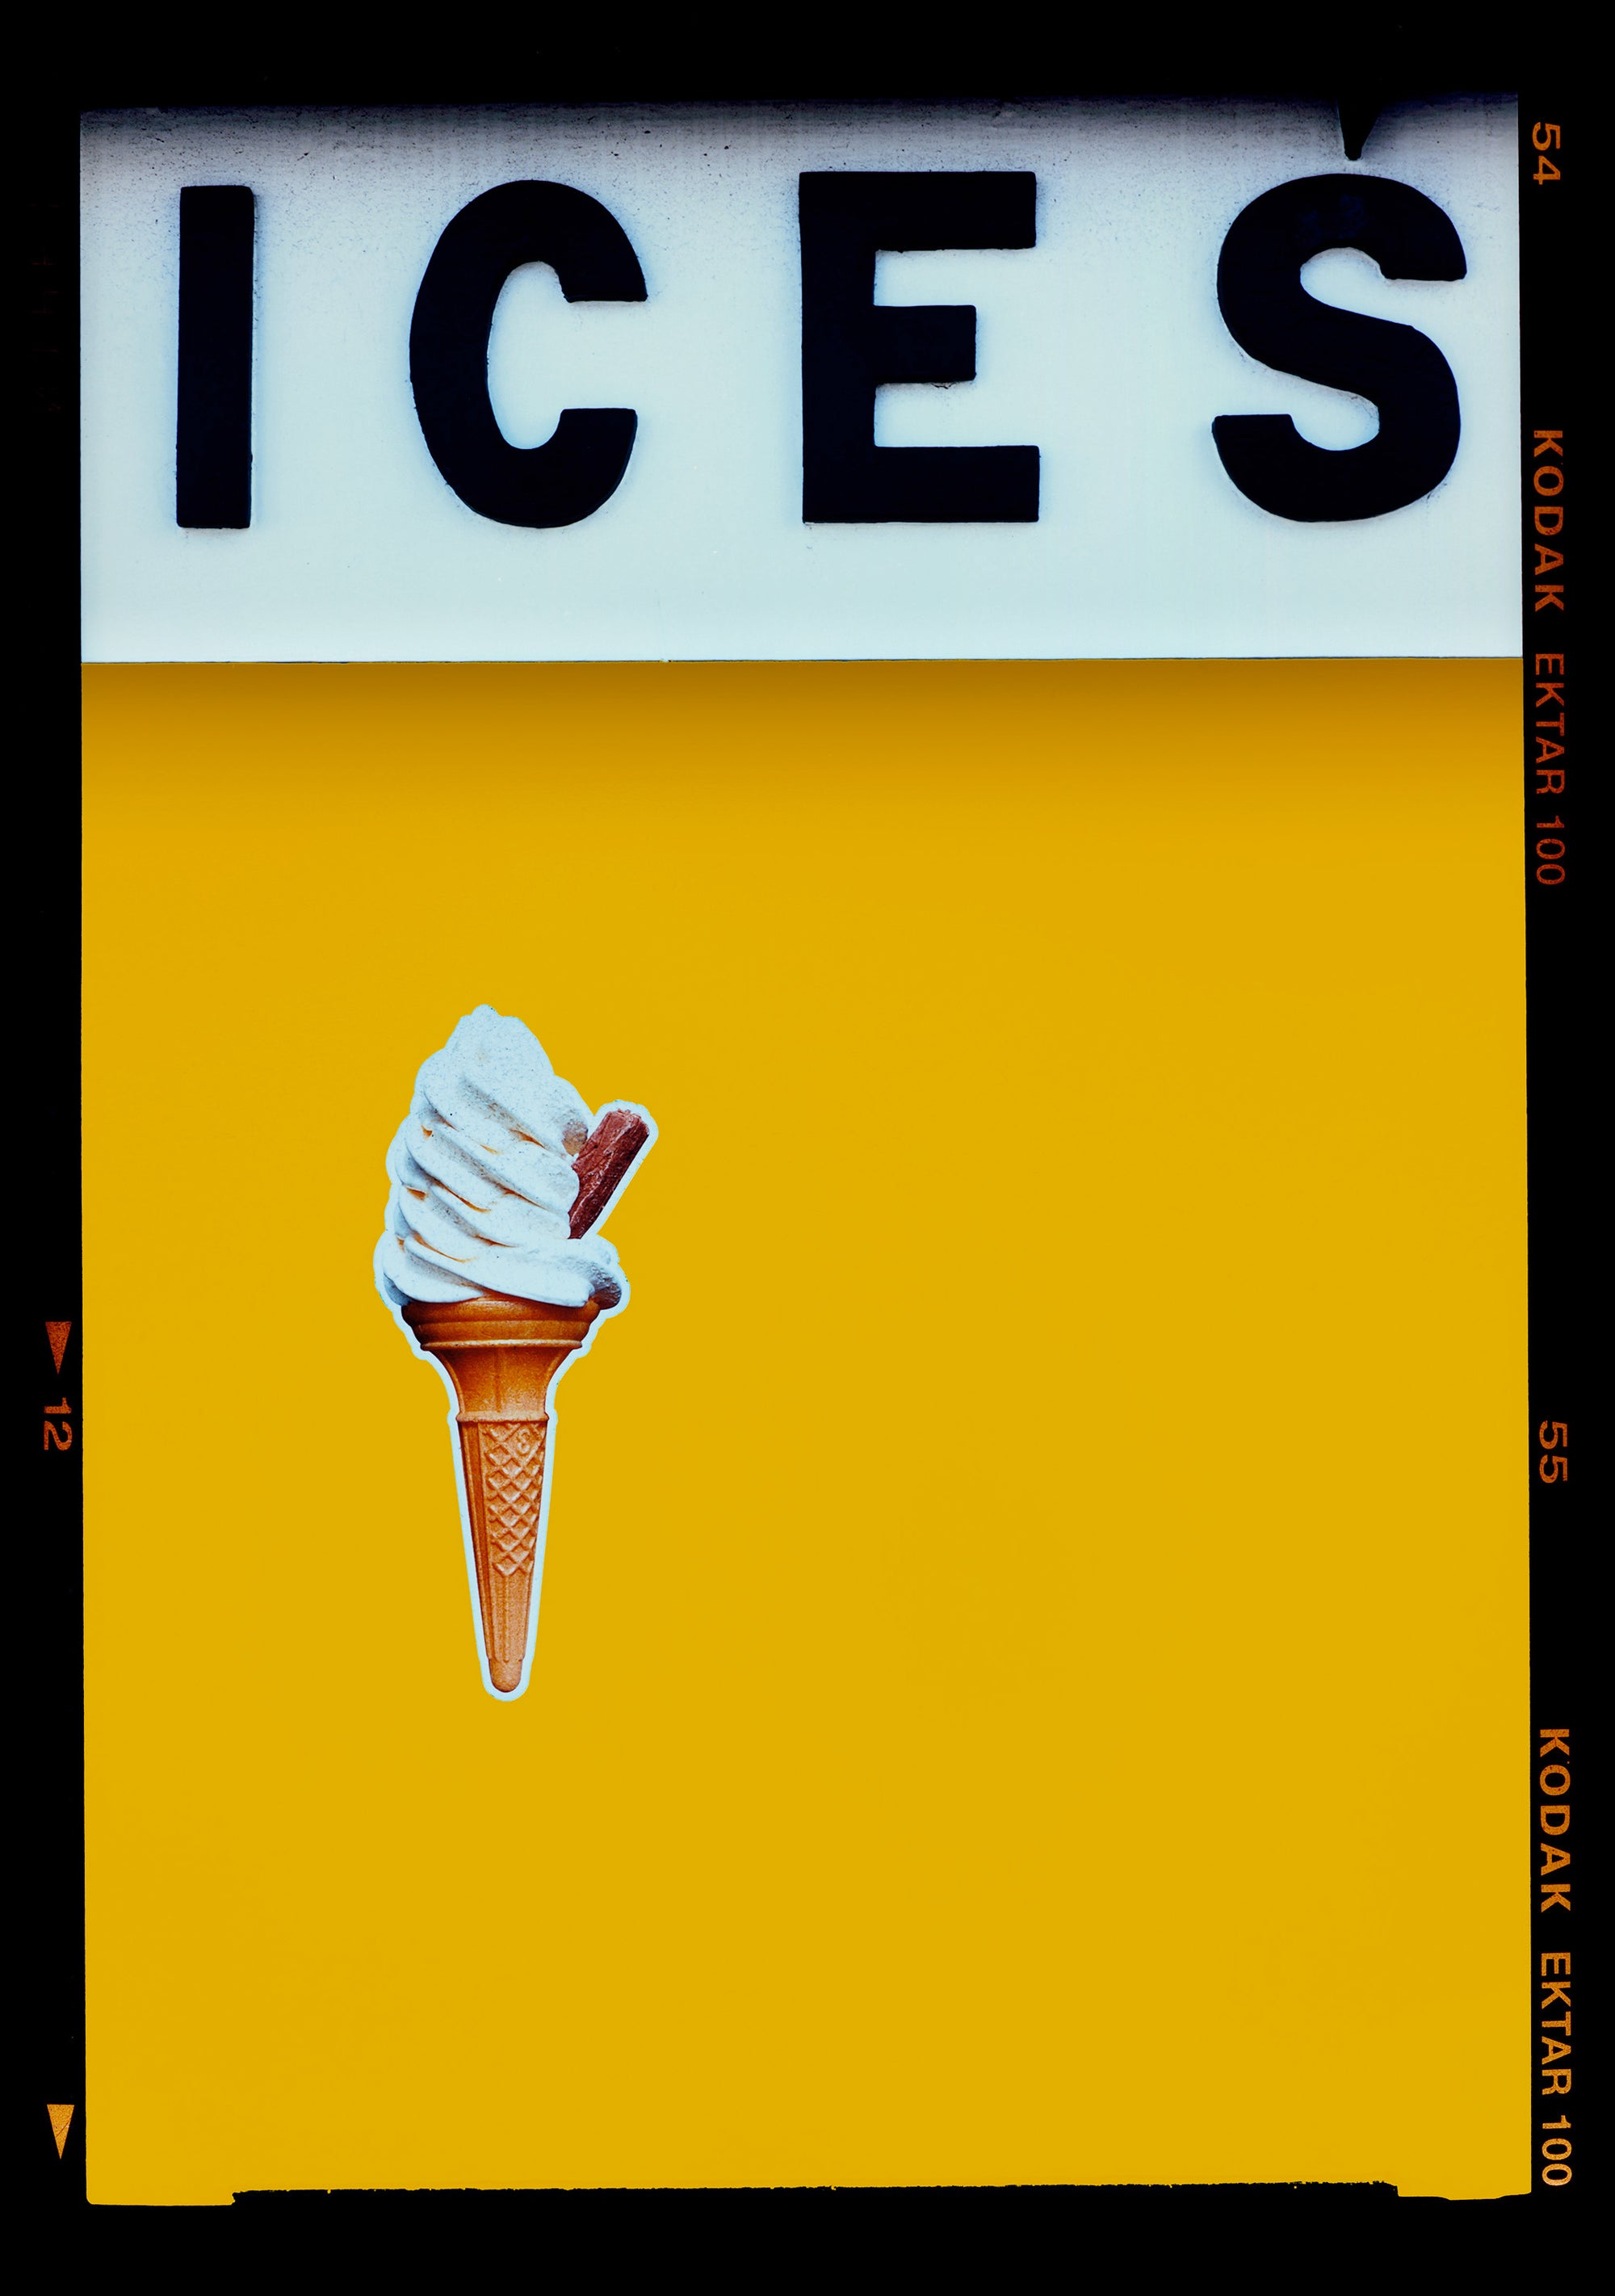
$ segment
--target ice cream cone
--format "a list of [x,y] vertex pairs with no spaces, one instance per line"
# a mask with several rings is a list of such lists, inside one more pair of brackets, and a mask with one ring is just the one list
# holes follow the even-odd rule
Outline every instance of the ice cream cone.
[[488,1673],[496,1689],[507,1692],[518,1688],[525,1659],[536,1568],[539,1568],[547,1457],[547,1395],[555,1374],[571,1353],[583,1345],[600,1308],[594,1300],[578,1308],[561,1307],[497,1294],[445,1304],[406,1302],[401,1311],[421,1347],[447,1365],[456,1393],[458,1430]]

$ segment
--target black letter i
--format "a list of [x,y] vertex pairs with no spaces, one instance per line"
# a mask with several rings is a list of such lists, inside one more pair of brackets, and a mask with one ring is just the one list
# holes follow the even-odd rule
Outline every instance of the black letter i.
[[176,481],[176,522],[185,528],[247,528],[251,517],[251,374],[255,195],[247,187],[227,186],[187,187],[181,190]]

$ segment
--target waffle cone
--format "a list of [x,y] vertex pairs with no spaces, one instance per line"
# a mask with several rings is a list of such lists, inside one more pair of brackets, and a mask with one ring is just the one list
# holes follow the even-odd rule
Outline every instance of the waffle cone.
[[548,1393],[555,1374],[570,1354],[582,1346],[600,1308],[593,1300],[575,1309],[492,1294],[450,1304],[407,1302],[401,1310],[419,1345],[446,1365],[459,1403],[456,1420],[484,1642],[490,1679],[498,1691],[518,1688],[526,1655],[530,1610],[542,1568],[544,1501],[548,1472]]

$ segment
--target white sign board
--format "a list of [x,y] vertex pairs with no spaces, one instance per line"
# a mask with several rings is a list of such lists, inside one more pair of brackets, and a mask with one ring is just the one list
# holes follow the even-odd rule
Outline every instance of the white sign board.
[[[1152,101],[957,106],[126,113],[90,116],[83,140],[85,651],[90,660],[553,660],[1509,654],[1518,651],[1515,119],[1511,102],[1475,97],[1389,111],[1358,163],[1343,160],[1335,115],[1320,105]],[[847,173],[1029,175],[1033,243],[879,254],[876,303],[975,307],[975,379],[885,384],[873,396],[873,447],[1036,447],[1035,518],[830,522],[804,516],[802,176]],[[1389,512],[1349,519],[1275,515],[1233,483],[1212,432],[1217,417],[1285,414],[1315,447],[1342,452],[1373,437],[1380,417],[1367,398],[1276,370],[1240,347],[1218,303],[1218,261],[1237,217],[1274,187],[1329,176],[1389,181],[1436,203],[1462,243],[1462,277],[1390,277],[1358,247],[1330,246],[1299,267],[1307,296],[1420,331],[1449,368],[1462,419],[1455,455],[1434,489]],[[585,193],[620,226],[644,275],[644,300],[568,300],[547,264],[519,263],[499,294],[487,347],[487,386],[498,430],[514,448],[539,447],[567,407],[631,409],[637,419],[622,480],[591,514],[558,527],[502,523],[461,499],[429,449],[411,381],[411,329],[422,280],[447,227],[478,197],[508,183],[558,184]],[[250,524],[219,529],[176,522],[181,191],[243,185],[253,194]]]

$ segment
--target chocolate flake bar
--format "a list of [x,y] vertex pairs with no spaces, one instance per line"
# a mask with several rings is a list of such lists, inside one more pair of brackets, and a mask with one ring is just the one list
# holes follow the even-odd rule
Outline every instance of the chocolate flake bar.
[[614,1108],[603,1116],[572,1163],[580,1185],[570,1215],[570,1234],[575,1240],[586,1234],[602,1214],[650,1135],[645,1119],[630,1111]]

